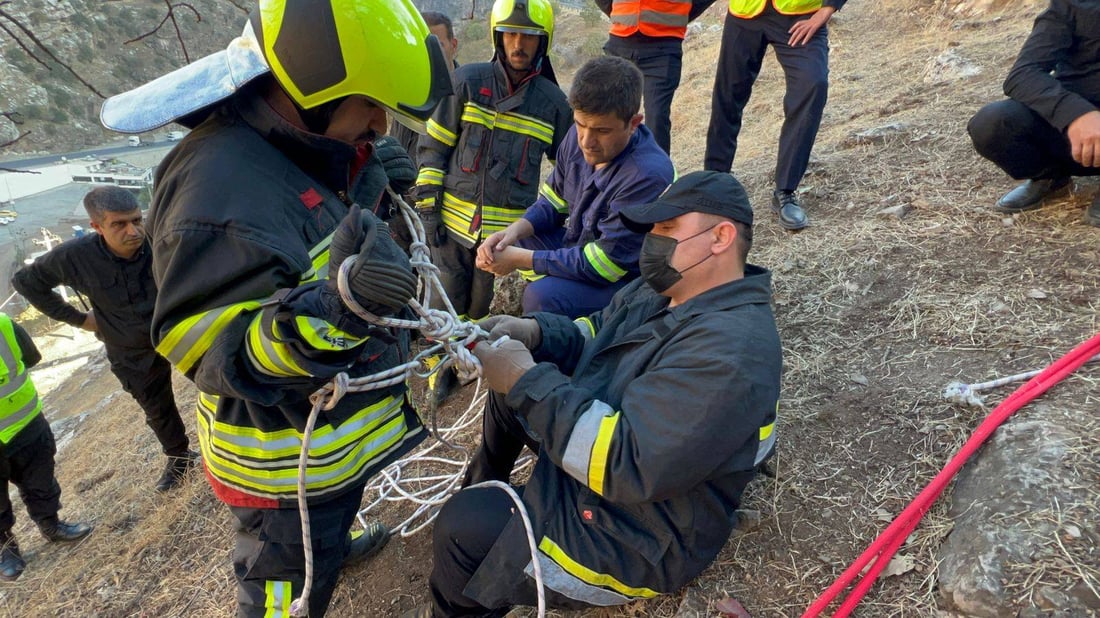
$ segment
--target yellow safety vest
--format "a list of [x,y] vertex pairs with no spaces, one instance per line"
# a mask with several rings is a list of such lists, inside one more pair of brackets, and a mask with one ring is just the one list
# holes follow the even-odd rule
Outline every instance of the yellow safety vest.
[[762,13],[767,2],[771,2],[779,14],[796,15],[813,13],[823,6],[822,0],[729,0],[729,13],[738,18],[753,18]]
[[3,337],[0,341],[0,441],[7,445],[41,410],[41,406],[36,389],[25,368],[22,351],[17,342],[12,321],[7,315],[0,313],[0,333]]

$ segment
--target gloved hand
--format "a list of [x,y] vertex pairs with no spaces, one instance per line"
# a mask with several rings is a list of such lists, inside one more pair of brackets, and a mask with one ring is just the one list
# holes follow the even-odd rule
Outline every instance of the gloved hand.
[[505,335],[512,339],[520,342],[529,350],[535,350],[541,343],[541,329],[537,321],[532,318],[522,318],[506,315],[495,315],[478,322],[479,327],[489,332],[489,340],[494,341]]
[[443,245],[447,237],[447,230],[442,220],[441,208],[439,204],[438,196],[430,195],[426,196],[421,194],[424,190],[418,186],[418,194],[416,204],[416,209],[425,231],[425,241],[429,246],[438,248]]
[[398,194],[404,194],[413,187],[417,179],[418,171],[409,154],[396,139],[391,136],[382,136],[373,142],[375,155],[380,159],[389,181],[389,186]]
[[357,254],[358,258],[348,273],[348,285],[353,297],[368,311],[377,315],[387,315],[405,306],[416,293],[417,280],[410,267],[407,255],[397,246],[390,235],[386,226],[368,213],[363,213],[358,205],[353,205],[334,233],[330,246],[329,278],[328,287],[336,292],[338,272],[341,263],[350,255]]
[[529,350],[520,341],[508,339],[497,345],[483,341],[478,343],[472,353],[482,362],[482,377],[488,384],[489,388],[498,393],[507,394],[521,377],[536,364]]

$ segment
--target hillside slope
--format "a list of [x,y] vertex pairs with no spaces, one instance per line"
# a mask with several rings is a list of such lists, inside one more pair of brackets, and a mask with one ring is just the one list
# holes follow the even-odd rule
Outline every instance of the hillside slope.
[[[1100,230],[1081,224],[1081,211],[1097,192],[1096,181],[1079,180],[1072,195],[1014,219],[994,214],[988,206],[1014,183],[971,151],[965,121],[985,102],[1000,97],[1000,83],[1029,29],[1036,2],[998,12],[956,13],[956,2],[851,0],[832,25],[832,84],[829,107],[803,192],[814,226],[798,235],[782,232],[766,208],[781,113],[782,75],[773,60],[766,62],[748,111],[735,168],[759,210],[752,260],[775,272],[775,302],[786,362],[776,477],[752,484],[744,507],[761,513],[759,526],[733,538],[716,561],[687,592],[613,610],[593,610],[575,616],[669,616],[714,615],[717,600],[733,595],[756,617],[797,616],[923,487],[976,426],[983,414],[942,402],[939,392],[950,380],[977,381],[1042,367],[1100,329]],[[161,458],[134,402],[118,391],[111,375],[95,363],[46,398],[52,411],[93,410],[58,460],[66,514],[95,520],[98,530],[78,547],[48,546],[35,535],[20,509],[17,532],[28,550],[28,570],[17,584],[0,586],[0,616],[230,616],[235,591],[229,564],[230,518],[198,476],[168,497],[151,495]],[[346,573],[329,612],[333,616],[394,616],[426,599],[430,534],[393,540],[379,557]],[[1068,428],[1081,438],[1069,454],[1091,499],[1077,504],[1037,505],[1028,516],[1057,519],[1095,535],[1100,482],[1100,442],[1096,418],[1098,369],[1092,365],[1046,395],[1043,402],[1066,413]],[[861,617],[934,616],[942,609],[935,588],[937,549],[952,525],[942,499],[900,551],[913,560],[914,570],[876,584],[858,612]],[[681,173],[700,166],[720,30],[714,21],[703,21],[687,43],[684,80],[674,107],[674,158]],[[1021,611],[1037,607],[1033,592],[1043,586],[1066,590],[1087,577],[1096,589],[1100,565],[1095,546],[1081,541],[1012,568],[1006,583]],[[574,20],[561,39],[567,51],[579,50],[595,33]],[[177,375],[180,408],[194,406],[194,389]],[[399,521],[409,506],[396,504],[382,511],[387,522]],[[908,205],[905,218],[877,214],[885,207]],[[978,73],[955,70],[963,60]]]

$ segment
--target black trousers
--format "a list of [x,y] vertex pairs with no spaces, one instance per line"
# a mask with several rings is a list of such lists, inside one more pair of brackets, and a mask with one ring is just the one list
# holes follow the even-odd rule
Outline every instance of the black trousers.
[[1070,142],[1064,134],[1024,104],[1011,99],[1007,99],[986,105],[969,121],[967,129],[976,151],[985,158],[990,160],[1015,179],[1047,179],[1074,176],[1087,176],[1100,175],[1100,168],[1084,167],[1073,159]]
[[[537,605],[537,590],[533,579],[526,578],[523,586],[508,592],[509,606],[493,608],[484,607],[464,594],[465,588],[492,548],[502,536],[515,508],[512,499],[498,487],[465,488],[445,503],[433,526],[433,567],[429,580],[434,617],[469,616],[499,617],[505,615],[513,605]],[[468,469],[463,483],[464,487],[488,480],[508,481],[513,466],[525,445],[538,452],[539,443],[530,437],[514,412],[504,404],[504,395],[490,393],[483,418],[483,440]],[[560,609],[580,609],[587,606],[546,589],[547,606]],[[514,538],[504,539],[507,543],[527,547],[527,540],[520,526]],[[523,488],[516,488],[517,493],[523,496]]]
[[652,132],[657,143],[666,153],[670,153],[671,107],[675,92],[681,80],[682,64],[682,41],[678,39],[640,39],[611,36],[603,48],[606,54],[626,59],[635,64],[644,76],[643,92],[644,122]]
[[439,267],[439,278],[458,315],[473,319],[480,319],[488,315],[494,292],[495,274],[476,268],[476,248],[466,248],[449,236],[440,247],[431,247],[430,251],[432,262]]
[[0,446],[0,536],[6,537],[14,526],[15,518],[8,488],[9,481],[15,484],[30,517],[40,526],[55,519],[60,509],[61,490],[55,476],[55,464],[56,444],[49,424],[40,413],[15,436],[9,444]]
[[[302,591],[305,579],[305,560],[300,517],[297,508],[265,509],[229,507],[237,520],[233,559],[234,573],[238,583],[238,616],[242,618],[261,618],[272,615],[283,616],[278,610],[289,610],[290,604]],[[334,499],[309,507],[314,567],[314,575],[309,602],[309,616],[316,618],[324,616],[336,586],[342,563],[349,550],[349,531],[361,504],[365,482]]]
[[769,1],[760,17],[744,19],[726,15],[712,101],[712,107],[704,160],[704,169],[730,173],[735,155],[744,109],[748,102],[768,46],[772,47],[784,72],[786,89],[783,101],[784,120],[780,133],[775,180],[776,190],[797,190],[806,170],[827,99],[828,85],[828,48],[827,27],[823,27],[803,46],[792,47],[787,44],[790,26],[808,16],[790,16],[778,14]]
[[172,387],[170,363],[152,349],[135,349],[106,346],[107,355],[111,365],[111,371],[119,380],[124,390],[133,397],[145,413],[146,424],[151,428],[162,447],[163,452],[170,456],[183,456],[189,448],[189,442],[181,416],[175,402]]

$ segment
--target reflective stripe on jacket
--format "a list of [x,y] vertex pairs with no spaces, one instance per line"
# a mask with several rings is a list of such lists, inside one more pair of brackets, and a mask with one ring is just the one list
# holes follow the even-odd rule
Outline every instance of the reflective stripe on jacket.
[[[369,217],[388,181],[378,157],[370,156],[349,180],[356,149],[293,129],[260,100],[242,93],[229,101],[179,143],[160,165],[149,223],[154,275],[160,287],[153,319],[153,337],[157,350],[194,382],[202,394],[197,404],[199,442],[214,493],[229,505],[270,508],[295,504],[298,454],[311,405],[308,397],[340,371],[356,378],[391,369],[402,362],[406,332],[393,332],[391,337],[355,336],[343,331],[316,302],[327,273],[332,234],[349,209],[343,198],[360,204]],[[411,448],[424,436],[419,420],[404,398],[404,384],[379,390],[345,394],[333,409],[321,412],[314,431],[307,471],[307,491],[314,502],[336,496]]]
[[626,37],[638,32],[650,37],[673,37],[684,39],[693,2],[689,0],[613,0],[610,17],[612,23],[610,34],[614,36]]
[[761,14],[768,2],[772,3],[778,13],[789,15],[797,15],[813,13],[823,6],[823,0],[729,0],[729,13],[740,18],[752,18]]
[[451,235],[464,246],[472,247],[483,238],[506,227],[519,218],[537,196],[543,157],[552,161],[567,130],[572,125],[572,116],[565,95],[555,83],[538,74],[522,82],[512,93],[508,78],[498,61],[463,65],[454,72],[456,93],[439,104],[419,142],[418,160],[420,167],[417,183],[418,200],[438,197],[443,221]]
[[[523,375],[505,399],[541,441],[540,455],[522,496],[536,529],[542,574],[548,586],[572,599],[595,605],[614,605],[679,590],[712,562],[729,537],[742,493],[763,456],[774,446],[782,351],[771,308],[770,272],[748,265],[743,279],[715,287],[674,308],[640,279],[623,288],[604,311],[573,322],[562,316],[536,312],[543,338],[533,357],[540,363]],[[515,516],[464,592],[488,608],[497,606],[532,573],[531,557],[522,539],[522,525]]]
[[36,390],[23,361],[23,353],[16,339],[13,322],[7,315],[0,313],[0,369],[0,441],[7,445],[41,410],[41,404]]

